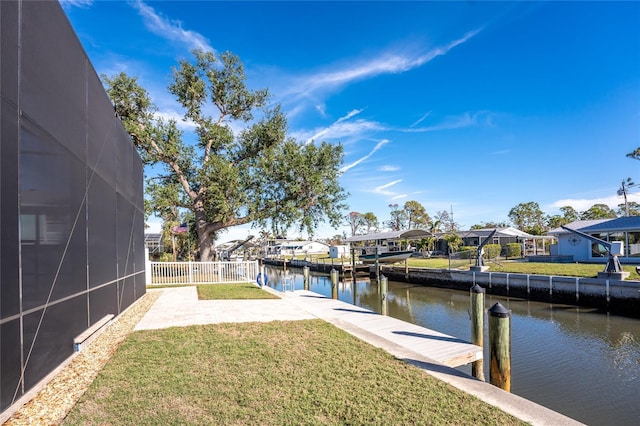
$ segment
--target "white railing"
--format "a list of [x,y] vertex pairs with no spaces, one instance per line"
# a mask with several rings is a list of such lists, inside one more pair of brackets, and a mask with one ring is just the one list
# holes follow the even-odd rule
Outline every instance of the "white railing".
[[147,266],[151,272],[147,274],[147,285],[184,284],[208,284],[238,282],[255,282],[259,270],[258,261],[243,261],[239,262],[148,262]]

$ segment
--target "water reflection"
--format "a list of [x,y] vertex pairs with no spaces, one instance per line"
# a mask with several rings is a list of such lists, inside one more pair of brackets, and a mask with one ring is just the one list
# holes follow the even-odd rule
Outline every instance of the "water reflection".
[[[640,320],[604,314],[594,309],[486,295],[485,310],[499,302],[512,311],[512,392],[588,424],[617,425],[638,424],[640,409],[637,399],[640,392]],[[469,313],[469,293],[388,281],[388,315],[469,341],[471,332]],[[359,278],[354,282],[341,276],[338,286],[338,299],[381,313],[381,299],[375,279]],[[311,274],[310,279],[310,290],[331,298],[331,284],[329,275]],[[282,271],[270,269],[270,285],[282,292]],[[303,286],[302,271],[290,270],[291,288],[301,290]],[[470,375],[470,365],[459,369]],[[487,320],[485,316],[485,343],[488,342],[486,326]],[[490,377],[487,368],[484,376]],[[489,358],[485,347],[485,359]]]

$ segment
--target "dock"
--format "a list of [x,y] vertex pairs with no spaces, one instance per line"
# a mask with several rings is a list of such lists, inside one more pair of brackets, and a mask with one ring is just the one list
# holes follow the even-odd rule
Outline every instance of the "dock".
[[[329,273],[333,269],[337,270],[342,275],[351,274],[354,269],[354,265],[352,263],[338,259],[333,262],[316,262],[299,259],[286,259],[265,258],[261,260],[264,264],[266,264],[282,268],[287,268],[291,267],[298,268],[309,267],[310,270],[325,273]],[[370,271],[370,265],[359,263],[355,264],[355,273],[357,274],[361,273],[369,275]]]
[[388,350],[393,347],[399,352],[405,353],[407,349],[428,359],[450,367],[465,365],[483,358],[483,349],[461,339],[371,311],[342,301],[331,299],[313,292],[302,290],[297,290],[292,292],[276,293],[288,302],[311,314],[332,324],[363,340],[383,349]]

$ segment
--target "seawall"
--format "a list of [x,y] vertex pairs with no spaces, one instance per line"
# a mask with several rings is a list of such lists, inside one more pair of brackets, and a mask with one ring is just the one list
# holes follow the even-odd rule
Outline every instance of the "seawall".
[[[419,284],[429,286],[467,291],[474,284],[480,285],[489,294],[553,303],[557,303],[602,309],[611,313],[640,318],[640,281],[610,279],[570,277],[497,272],[480,272],[422,268],[407,268],[400,266],[381,265],[381,273],[393,281]],[[313,271],[329,273],[331,269],[336,269],[343,275],[351,272],[351,264],[338,262],[334,265],[323,263],[315,263],[302,260],[287,261],[286,266],[300,268],[307,266]],[[263,259],[265,264],[283,267],[283,261],[279,259]],[[357,265],[357,271],[369,271],[373,274],[373,267],[366,265]]]
[[490,294],[554,303],[559,303],[603,309],[613,313],[636,317],[640,317],[640,281],[539,275],[497,272],[480,272],[415,268],[409,268],[407,272],[404,267],[383,266],[382,273],[393,281],[415,283],[438,287],[467,290],[476,283]]

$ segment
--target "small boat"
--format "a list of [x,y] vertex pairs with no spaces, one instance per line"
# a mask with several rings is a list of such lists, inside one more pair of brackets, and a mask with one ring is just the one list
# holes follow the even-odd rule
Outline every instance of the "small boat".
[[[388,251],[390,252],[378,253],[377,258],[378,263],[394,263],[402,261],[409,258],[414,252],[412,251]],[[364,263],[376,263],[376,253],[372,254],[362,254],[358,256],[358,259]]]
[[407,259],[415,252],[412,250],[401,250],[401,248],[410,248],[409,244],[411,240],[415,240],[434,235],[429,232],[424,230],[415,229],[413,230],[389,231],[364,235],[357,235],[347,238],[345,241],[349,243],[363,243],[364,247],[356,247],[360,252],[358,258],[361,262],[370,264],[376,262],[376,251],[378,263],[396,263]]

